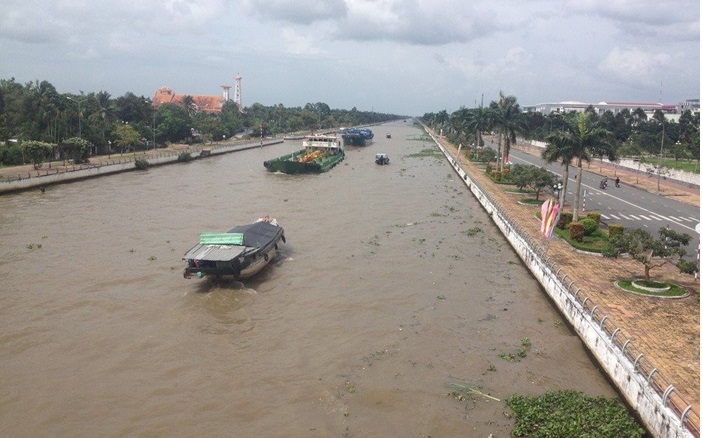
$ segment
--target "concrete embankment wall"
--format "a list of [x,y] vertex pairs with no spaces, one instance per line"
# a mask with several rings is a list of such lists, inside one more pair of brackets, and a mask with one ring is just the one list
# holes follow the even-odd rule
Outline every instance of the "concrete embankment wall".
[[[66,171],[54,172],[50,170],[35,171],[37,175],[30,174],[20,179],[0,182],[0,193],[19,191],[56,184],[69,182],[122,172],[137,170],[133,159],[123,161],[116,159],[108,164],[102,164],[91,166],[78,166]],[[282,139],[260,143],[251,143],[242,145],[222,146],[211,148],[209,155],[201,157],[193,155],[193,159],[202,159],[223,154],[282,143]],[[178,153],[168,154],[169,155],[151,156],[144,156],[151,166],[155,166],[178,163]]]
[[630,345],[628,341],[619,347],[614,341],[619,331],[607,324],[607,317],[597,312],[597,306],[592,304],[588,307],[588,299],[580,289],[575,290],[574,283],[556,266],[556,262],[544,256],[544,249],[531,240],[526,233],[520,232],[521,228],[515,223],[490,199],[489,195],[473,182],[460,165],[447,151],[435,137],[429,132],[435,142],[452,165],[455,171],[471,191],[505,236],[519,256],[575,330],[591,353],[600,364],[632,408],[638,413],[648,431],[657,438],[686,438],[695,436],[683,425],[681,418],[685,418],[688,412],[676,412],[665,403],[673,392],[672,387],[665,389],[663,398],[650,382],[656,368],[648,375],[642,374],[640,365],[641,353],[634,362],[626,354]]

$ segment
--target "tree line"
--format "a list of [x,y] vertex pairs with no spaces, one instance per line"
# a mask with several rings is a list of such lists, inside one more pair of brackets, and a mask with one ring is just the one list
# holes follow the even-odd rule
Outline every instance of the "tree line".
[[[488,106],[469,109],[463,107],[449,115],[446,111],[425,114],[422,118],[423,122],[455,144],[467,145],[469,155],[478,152],[484,145],[483,134],[489,133],[497,135],[497,151],[493,151],[497,168],[495,177],[500,177],[507,171],[503,157],[508,157],[512,145],[520,138],[543,141],[547,144],[542,156],[548,162],[560,162],[564,169],[559,201],[563,206],[570,165],[575,164],[577,171],[574,205],[580,205],[583,163],[595,158],[607,158],[613,161],[622,156],[660,155],[660,151],[677,159],[699,160],[700,150],[700,114],[684,111],[677,122],[667,120],[662,111],[656,110],[650,119],[640,107],[632,111],[626,110],[614,114],[611,110],[599,115],[591,105],[582,112],[553,113],[546,115],[535,112],[523,112],[515,97],[500,92],[498,100],[491,102]],[[578,221],[578,209],[574,209],[574,221]]]
[[0,79],[0,165],[16,165],[26,162],[25,152],[30,150],[58,159],[87,160],[90,155],[126,152],[167,146],[170,143],[186,143],[220,141],[236,135],[249,133],[253,136],[267,136],[290,132],[323,130],[346,126],[367,125],[405,117],[397,115],[356,110],[332,109],[325,103],[308,103],[303,107],[286,107],[282,104],[267,106],[257,103],[240,110],[233,101],[224,102],[221,113],[198,112],[192,104],[192,96],[185,96],[182,105],[169,103],[154,108],[152,99],[129,92],[115,98],[105,91],[74,94],[58,92],[52,84],[45,80],[20,84],[13,79]]
[[[509,149],[518,136],[527,140],[548,141],[548,137],[558,132],[566,132],[577,123],[578,113],[574,111],[545,114],[538,112],[523,112],[515,96],[507,96],[500,92],[499,98],[488,105],[475,108],[462,108],[450,114],[445,110],[435,113],[427,113],[422,117],[422,121],[437,131],[441,130],[448,139],[457,144],[484,146],[482,135],[486,133],[496,133],[500,141],[499,152],[501,156],[509,154]],[[677,122],[666,119],[662,110],[656,110],[650,118],[643,109],[639,108],[632,111],[625,109],[615,114],[610,109],[599,115],[593,106],[589,106],[584,112],[588,115],[588,123],[608,131],[617,156],[659,155],[662,141],[664,154],[679,160],[699,160],[700,150],[700,114],[687,110],[682,113]]]

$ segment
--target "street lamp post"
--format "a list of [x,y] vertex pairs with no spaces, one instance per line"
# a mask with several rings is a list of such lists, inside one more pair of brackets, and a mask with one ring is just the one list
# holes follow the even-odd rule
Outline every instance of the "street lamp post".
[[555,193],[557,201],[558,201],[560,207],[562,207],[563,203],[561,199],[561,192],[563,188],[563,184],[559,181],[557,184],[553,186],[553,189]]
[[81,105],[83,99],[77,100],[79,99],[74,99],[70,97],[67,97],[68,99],[77,103],[78,105],[78,111],[79,131],[79,138],[82,138],[82,125],[81,120],[82,116]]
[[658,168],[657,189],[657,194],[661,193],[660,192],[661,167],[662,163],[662,159],[664,143],[665,129],[665,122],[663,119],[662,126],[661,144],[658,164]]

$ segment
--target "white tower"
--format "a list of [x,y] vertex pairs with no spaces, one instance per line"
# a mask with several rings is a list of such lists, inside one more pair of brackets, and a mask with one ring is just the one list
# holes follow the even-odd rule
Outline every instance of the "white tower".
[[234,78],[236,82],[235,83],[235,93],[234,100],[240,112],[244,111],[243,110],[241,91],[241,80],[242,78],[238,73],[237,76]]
[[230,85],[224,84],[226,85],[222,85],[221,87],[223,91],[223,101],[226,102],[230,100],[229,97],[229,90],[231,89],[231,85]]

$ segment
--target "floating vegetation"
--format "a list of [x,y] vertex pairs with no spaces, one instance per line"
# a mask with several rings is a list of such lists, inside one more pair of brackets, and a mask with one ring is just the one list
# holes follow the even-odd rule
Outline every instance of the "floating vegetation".
[[461,401],[465,400],[464,394],[470,393],[479,395],[486,398],[496,401],[500,401],[500,399],[492,396],[481,391],[479,386],[477,385],[449,382],[451,383],[447,383],[447,387],[454,390],[449,394],[454,397],[456,400]]
[[644,437],[646,432],[626,408],[616,398],[594,397],[589,397],[580,392],[569,390],[551,392],[535,397],[529,397],[521,395],[513,395],[506,400],[507,404],[513,411],[516,422],[512,432],[512,436],[551,437],[618,437],[637,438]]
[[152,255],[153,256],[151,256],[147,259],[150,261],[154,261],[158,258],[157,257]]
[[470,229],[462,232],[464,234],[469,237],[475,236],[476,235],[482,231],[480,227],[474,227]]
[[430,157],[442,159],[444,158],[443,154],[438,150],[433,148],[427,148],[419,152],[408,155],[408,157],[413,158],[419,158]]
[[42,244],[39,244],[31,243],[25,246],[29,250],[38,249],[42,248]]
[[526,358],[528,352],[531,348],[532,344],[529,338],[524,338],[521,342],[521,346],[516,353],[503,353],[499,354],[499,357],[504,360],[511,362],[519,362],[521,359]]

